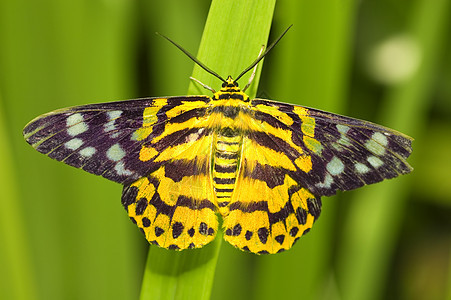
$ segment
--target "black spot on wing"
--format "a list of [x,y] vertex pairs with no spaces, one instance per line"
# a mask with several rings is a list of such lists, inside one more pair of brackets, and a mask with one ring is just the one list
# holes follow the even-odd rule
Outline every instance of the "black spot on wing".
[[183,224],[180,222],[175,222],[172,226],[172,237],[175,239],[179,237],[182,233],[184,228]]
[[147,207],[148,206],[148,202],[147,198],[142,198],[137,201],[135,212],[136,215],[142,215]]
[[208,233],[208,226],[205,222],[201,222],[199,226],[199,229],[198,230],[201,235],[207,235]]
[[285,237],[285,235],[279,235],[275,237],[275,240],[281,245],[283,244]]
[[258,236],[259,239],[262,244],[266,244],[268,239],[269,234],[269,230],[265,227],[261,227],[263,228],[259,228],[257,232]]
[[149,227],[151,225],[151,221],[146,217],[143,217],[142,220],[143,227]]
[[126,186],[128,187],[124,187],[124,188],[121,200],[123,206],[127,209],[127,207],[133,203],[135,203],[138,193],[139,189],[137,187],[133,186]]

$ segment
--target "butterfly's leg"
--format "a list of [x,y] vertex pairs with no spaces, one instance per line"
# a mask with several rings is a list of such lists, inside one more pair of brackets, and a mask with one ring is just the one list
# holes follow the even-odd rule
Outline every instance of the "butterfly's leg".
[[214,89],[198,80],[198,79],[191,77],[190,78],[190,79],[198,83],[204,88],[211,91],[213,94],[217,92]]
[[[255,76],[257,67],[258,63],[257,66],[256,64],[251,75],[248,82],[245,87],[244,87],[242,91],[244,92],[250,85],[252,82]],[[265,48],[265,47],[263,44],[259,53],[258,58],[262,55],[263,51]]]

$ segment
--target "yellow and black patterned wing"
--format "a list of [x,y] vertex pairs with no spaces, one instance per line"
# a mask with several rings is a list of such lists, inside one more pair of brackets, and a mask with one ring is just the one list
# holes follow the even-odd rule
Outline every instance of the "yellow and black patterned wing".
[[308,232],[319,215],[321,210],[321,202],[320,197],[314,195],[297,180],[296,169],[287,152],[290,146],[282,140],[282,137],[270,137],[262,131],[250,131],[243,140],[240,170],[234,190],[223,225],[225,233],[224,239],[233,245],[243,250],[259,254],[276,253],[289,249],[303,234]]
[[[147,175],[151,164],[150,160],[144,161],[140,158],[143,145],[147,144],[149,140],[161,134],[169,117],[181,123],[185,119],[204,113],[206,104],[212,99],[206,96],[193,96],[191,97],[149,98],[86,105],[57,110],[40,116],[28,123],[23,130],[23,134],[27,142],[38,151],[54,159],[96,175],[100,175],[110,180],[124,184],[132,182],[143,176]],[[171,140],[167,137],[166,144],[160,143],[158,150],[171,146]],[[166,116],[166,112],[178,107],[178,115]],[[186,128],[185,134],[189,134],[189,128]]]
[[[389,128],[366,121],[339,115],[315,109],[272,101],[256,99],[251,102],[258,111],[257,115],[262,121],[264,126],[273,127],[286,134],[294,149],[303,151],[301,157],[305,157],[305,163],[300,165],[295,163],[298,168],[296,180],[314,194],[318,196],[329,196],[335,194],[337,190],[346,191],[411,172],[412,168],[406,161],[412,150],[411,143],[413,139],[401,133]],[[268,109],[277,111],[272,115],[265,113]],[[297,156],[289,156],[296,163]],[[268,134],[272,138],[273,134]]]
[[191,141],[186,145],[185,138],[177,144],[187,148],[177,154],[177,145],[173,145],[160,153],[161,161],[158,156],[154,159],[155,167],[148,175],[131,184],[124,187],[122,198],[122,203],[128,212],[131,219],[142,231],[150,243],[169,249],[181,250],[189,248],[200,248],[213,240],[217,233],[218,223],[216,214],[217,208],[213,201],[214,197],[210,173],[211,163],[212,135],[203,132],[194,138],[190,137]]
[[309,231],[321,210],[320,196],[335,194],[337,190],[348,190],[408,173],[413,169],[405,162],[411,151],[411,138],[390,129],[368,122],[308,108],[261,99],[251,100],[251,106],[254,114],[243,142],[239,176],[228,208],[229,212],[224,221],[225,239],[238,248],[256,253],[275,253],[289,249],[300,236]]
[[212,98],[205,96],[191,96],[187,97],[151,98],[87,105],[58,110],[41,116],[30,122],[24,129],[24,135],[27,142],[40,152],[67,164],[125,185],[122,202],[131,217],[143,231],[149,241],[162,247],[183,249],[191,247],[199,247],[213,239],[217,229],[216,206],[210,201],[214,199],[208,173],[210,161],[206,158],[211,150],[211,133],[207,129],[205,113]]
[[[150,243],[169,249],[181,250],[189,248],[200,248],[214,239],[218,230],[217,209],[211,177],[211,163],[213,139],[213,135],[209,125],[212,121],[207,114],[192,111],[184,112],[187,108],[182,105],[161,113],[167,120],[158,135],[150,139],[141,149],[140,160],[149,162],[151,166],[148,175],[131,184],[125,186],[122,197],[122,203],[127,210],[131,219],[143,232]],[[143,127],[140,134],[147,135],[144,131],[152,129]]]

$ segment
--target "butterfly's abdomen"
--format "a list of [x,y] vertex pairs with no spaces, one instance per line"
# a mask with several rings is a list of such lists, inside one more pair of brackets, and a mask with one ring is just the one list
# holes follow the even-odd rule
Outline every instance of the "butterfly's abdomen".
[[239,131],[226,127],[217,132],[214,145],[213,168],[213,184],[220,211],[226,208],[229,202],[234,189],[237,175],[242,143],[242,136]]

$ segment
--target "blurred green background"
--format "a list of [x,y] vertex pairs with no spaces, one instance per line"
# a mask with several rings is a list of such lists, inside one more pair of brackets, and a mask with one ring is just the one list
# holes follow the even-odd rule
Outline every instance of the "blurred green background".
[[[275,298],[324,299],[451,299],[451,19],[451,0],[347,0],[289,1],[276,2],[270,37],[271,41],[290,24],[295,24],[288,34],[265,60],[257,96],[319,108],[373,121],[396,129],[414,137],[413,153],[409,161],[415,169],[411,175],[323,199],[323,213],[312,230],[288,252],[270,256],[257,256],[237,251],[225,242],[221,247],[211,297],[215,299],[271,299]],[[193,53],[197,52],[211,1],[80,0],[76,1],[44,0],[40,1],[0,0],[0,241],[0,299],[135,299],[139,298],[148,244],[128,218],[120,203],[121,186],[56,162],[38,153],[24,142],[21,130],[27,122],[38,115],[62,107],[130,98],[186,94],[194,64],[153,32],[157,31],[168,35]]]

